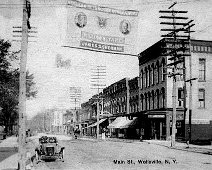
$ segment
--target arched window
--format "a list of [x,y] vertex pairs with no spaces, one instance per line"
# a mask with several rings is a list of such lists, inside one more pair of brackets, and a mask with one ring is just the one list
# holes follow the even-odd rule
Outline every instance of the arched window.
[[161,65],[162,69],[161,67],[162,75],[162,81],[165,81],[166,73],[165,60],[163,57]]
[[146,78],[146,87],[150,86],[149,85],[149,77],[148,68],[145,68]]
[[159,109],[160,105],[159,106],[160,102],[160,96],[158,88],[156,91],[156,108]]
[[157,61],[156,66],[156,70],[157,74],[156,75],[157,79],[156,77],[156,83],[159,83],[160,71],[159,65],[159,61]]
[[140,77],[140,88],[143,89],[143,70],[141,70]]
[[141,104],[141,112],[144,108],[143,105],[144,101],[143,103],[144,98],[142,93],[141,96],[141,102],[140,100]]
[[155,100],[154,99],[155,95],[153,89],[152,92],[152,107],[154,110],[155,106],[154,108],[155,102],[154,104]]
[[152,78],[151,82],[153,86],[154,84],[154,78],[155,72],[154,74],[155,71],[154,66],[154,62],[151,67],[152,71],[152,72],[151,80]]
[[145,110],[147,110],[148,105],[148,101],[147,103],[148,99],[146,92],[145,94]]
[[165,90],[164,86],[161,90],[162,98],[162,107],[165,108]]
[[130,104],[129,112],[132,113],[132,104]]
[[148,92],[148,110],[152,109],[151,108],[151,94],[152,93]]
[[143,75],[143,86],[146,87],[146,70],[144,70]]
[[149,74],[149,82],[148,82],[150,87],[152,79],[151,77],[152,75],[152,70],[150,66],[148,66]]

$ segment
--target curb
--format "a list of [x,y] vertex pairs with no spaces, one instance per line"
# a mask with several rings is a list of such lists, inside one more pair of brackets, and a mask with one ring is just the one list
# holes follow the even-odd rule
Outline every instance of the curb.
[[[153,143],[146,141],[138,141],[128,140],[130,141],[126,140],[115,140],[108,138],[110,139],[104,139],[106,140],[99,139],[98,141],[101,142],[107,141],[118,142],[133,143],[139,143],[144,142],[150,144],[157,145],[171,149],[180,150],[188,152],[190,152],[202,154],[212,155],[212,150],[207,151],[207,149],[205,149],[205,151],[198,150],[197,148],[190,148],[192,147],[188,148],[172,147],[157,143]],[[98,139],[92,138],[79,138],[79,140],[85,140],[97,142],[97,140]],[[192,150],[195,149],[197,150]]]
[[164,145],[157,143],[153,143],[145,141],[142,141],[147,143],[150,144],[157,145],[169,148],[170,149],[180,150],[183,151],[196,153],[203,154],[212,155],[212,151],[208,151],[206,152],[202,151],[198,151],[198,149],[196,150],[188,150],[193,148],[184,148],[172,147]]

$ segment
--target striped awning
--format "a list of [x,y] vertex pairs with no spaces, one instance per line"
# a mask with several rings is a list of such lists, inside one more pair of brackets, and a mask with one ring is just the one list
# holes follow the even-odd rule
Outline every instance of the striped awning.
[[[93,127],[97,126],[97,122],[95,122],[95,123],[88,126],[89,127]],[[106,119],[107,118],[99,120],[99,124],[103,123]]]
[[118,117],[110,124],[109,124],[108,128],[117,128],[121,129],[133,127],[136,123],[137,118],[136,117],[131,120],[130,120],[126,117]]

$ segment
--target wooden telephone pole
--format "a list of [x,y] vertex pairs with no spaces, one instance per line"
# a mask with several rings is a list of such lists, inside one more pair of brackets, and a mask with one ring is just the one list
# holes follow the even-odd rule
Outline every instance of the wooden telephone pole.
[[28,38],[28,29],[30,29],[29,19],[31,14],[31,10],[30,3],[28,0],[23,0],[23,11],[22,30],[22,36],[21,49],[20,68],[19,88],[19,147],[18,152],[19,150],[19,156],[18,169],[23,170],[25,170],[26,166],[26,147],[25,149],[26,141],[26,68],[27,58]]
[[[73,121],[74,125],[74,129],[76,128],[77,118],[77,111],[80,105],[81,97],[81,87],[70,87],[70,102],[73,103],[74,103],[74,111],[75,109],[73,117],[74,118]],[[78,103],[78,108],[77,106]]]
[[93,86],[92,89],[97,89],[98,91],[97,90],[98,95],[97,93],[97,97],[96,101],[97,99],[96,105],[97,103],[97,128],[96,132],[97,134],[97,140],[99,140],[99,125],[100,115],[100,111],[99,104],[101,99],[100,96],[100,89],[103,89],[106,85],[103,81],[105,80],[106,72],[106,66],[101,65],[97,65],[99,66],[95,66],[97,67],[91,70],[92,71],[91,84],[92,82],[91,86]]
[[[162,35],[162,37],[165,37],[166,47],[165,46],[166,55],[170,57],[168,59],[172,62],[166,65],[172,69],[172,73],[168,76],[173,78],[173,83],[172,104],[173,109],[172,116],[172,128],[171,143],[171,147],[175,147],[176,130],[177,132],[176,125],[176,120],[177,114],[176,110],[177,106],[176,104],[177,100],[177,76],[183,76],[185,82],[185,70],[183,70],[183,73],[179,72],[179,68],[181,69],[185,69],[185,67],[181,68],[178,66],[183,63],[184,66],[185,62],[185,57],[191,55],[190,52],[190,27],[194,26],[189,24],[194,20],[188,21],[188,17],[181,16],[177,16],[177,14],[184,14],[188,12],[189,11],[184,11],[174,10],[173,7],[177,4],[176,2],[168,8],[170,10],[163,10],[158,12],[167,14],[165,15],[167,16],[161,16],[159,17],[166,20],[166,22],[162,22],[159,24],[168,25],[172,27],[170,28],[161,29],[161,31],[170,32],[167,34]],[[186,91],[184,86],[184,92]],[[184,97],[184,102],[186,101]]]

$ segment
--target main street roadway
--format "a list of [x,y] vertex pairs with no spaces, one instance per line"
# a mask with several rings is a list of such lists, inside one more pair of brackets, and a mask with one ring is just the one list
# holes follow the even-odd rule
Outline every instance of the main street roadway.
[[50,169],[61,170],[132,170],[136,169],[158,170],[162,169],[169,170],[177,169],[184,170],[212,170],[212,156],[203,154],[171,149],[166,147],[152,144],[149,144],[145,142],[128,142],[106,141],[100,141],[80,139],[74,139],[70,140],[66,140],[60,141],[60,145],[65,146],[65,155],[64,162],[58,160],[51,162],[40,162],[33,167],[38,170],[46,170]]

